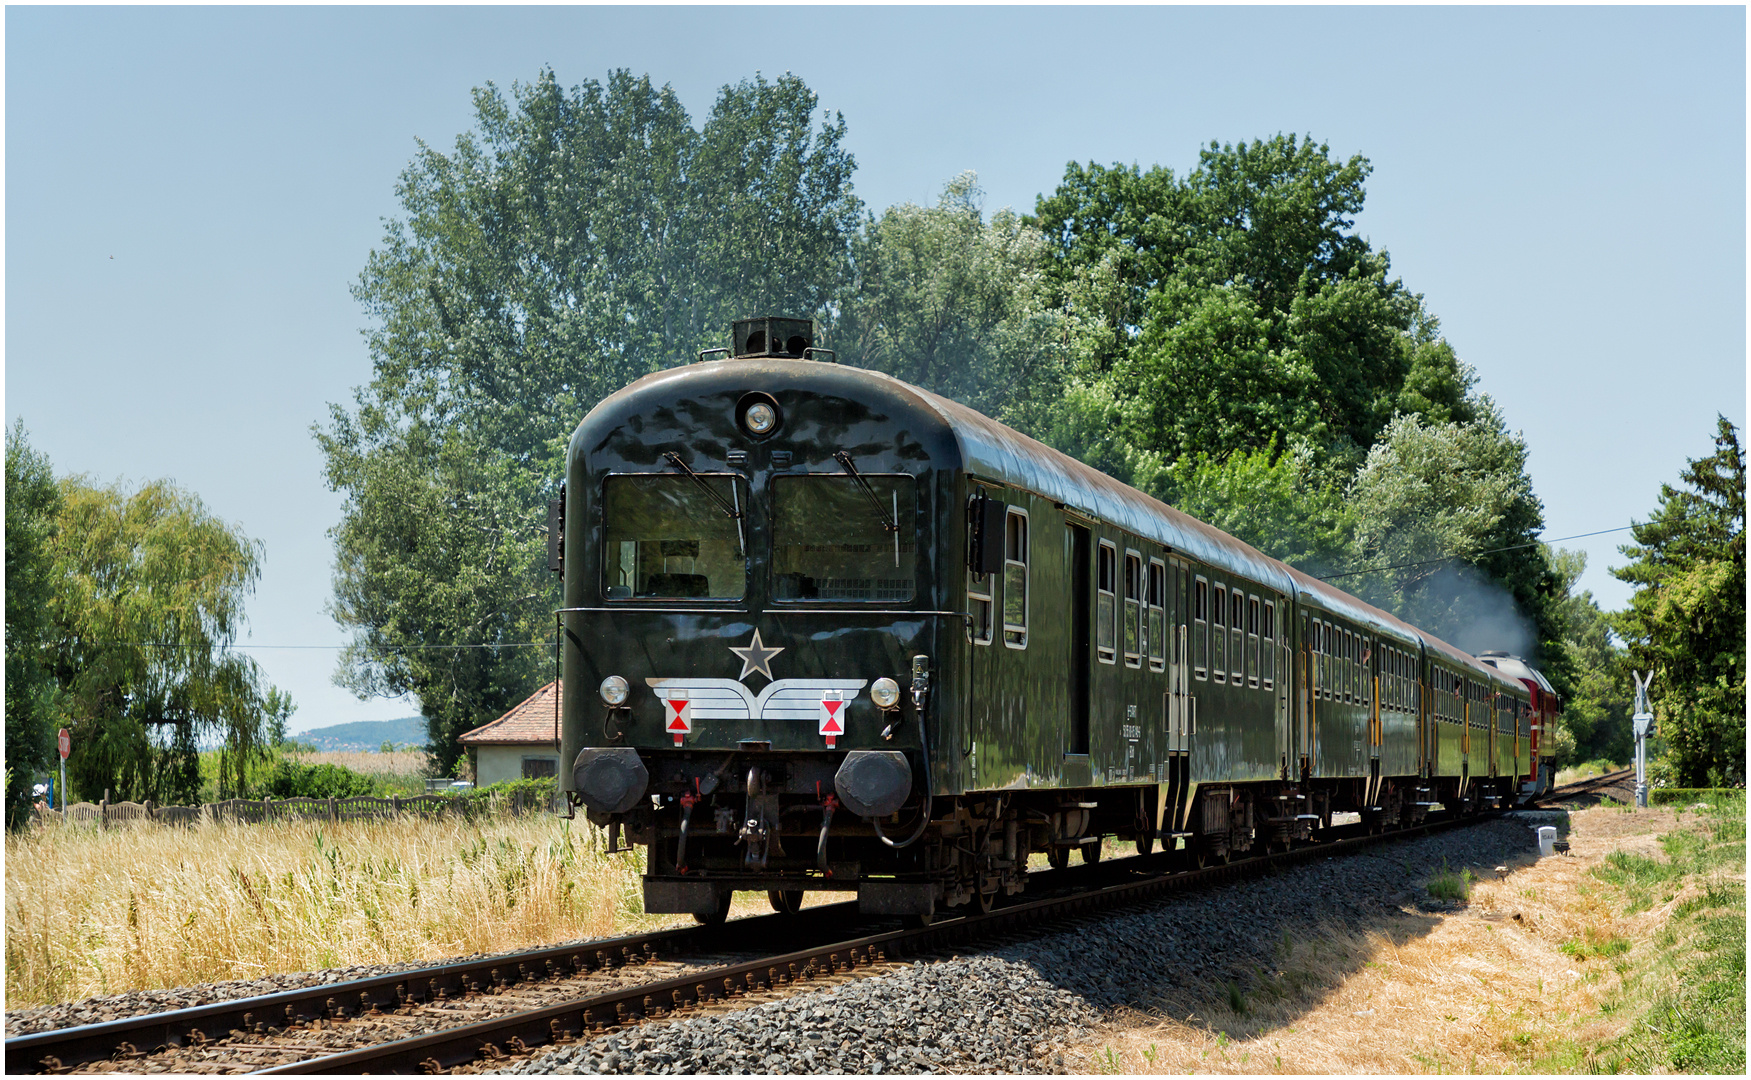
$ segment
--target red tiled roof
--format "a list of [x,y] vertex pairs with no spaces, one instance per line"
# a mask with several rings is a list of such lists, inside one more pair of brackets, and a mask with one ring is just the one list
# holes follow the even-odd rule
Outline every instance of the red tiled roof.
[[557,682],[547,684],[499,718],[460,735],[457,742],[467,745],[538,744],[557,747],[556,732],[556,708],[559,691]]

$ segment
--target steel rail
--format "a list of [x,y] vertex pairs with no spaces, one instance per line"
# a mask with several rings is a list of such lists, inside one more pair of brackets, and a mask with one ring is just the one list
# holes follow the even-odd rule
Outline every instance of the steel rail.
[[[1351,854],[1389,840],[1404,839],[1499,817],[1499,811],[1422,823],[1411,828],[1326,841],[1197,870],[1164,873],[1066,896],[1040,899],[905,930],[886,932],[722,967],[694,975],[601,994],[402,1040],[268,1068],[262,1074],[406,1073],[442,1071],[483,1059],[495,1060],[550,1044],[562,1044],[619,1026],[669,1016],[697,1006],[890,959],[931,952],[1102,910],[1124,907],[1226,881],[1259,876],[1292,864]],[[1170,855],[1165,852],[1134,860],[1161,867]],[[1126,858],[1104,865],[1114,870],[1134,861]]]
[[[65,1069],[91,1062],[111,1060],[126,1047],[150,1049],[224,1039],[237,1030],[253,1032],[261,1028],[353,1016],[376,1009],[395,1009],[411,1000],[436,1000],[481,988],[623,968],[660,959],[659,949],[671,954],[678,949],[735,949],[721,927],[692,926],[447,963],[343,982],[317,985],[257,996],[24,1035],[4,1040],[6,1074]],[[788,935],[855,916],[855,901],[806,909],[800,916],[771,915],[735,920],[734,931],[753,937],[769,933]]]
[[1627,768],[1576,781],[1552,789],[1536,799],[1535,804],[1542,804],[1551,800],[1582,795],[1626,781],[1634,781],[1634,768]]

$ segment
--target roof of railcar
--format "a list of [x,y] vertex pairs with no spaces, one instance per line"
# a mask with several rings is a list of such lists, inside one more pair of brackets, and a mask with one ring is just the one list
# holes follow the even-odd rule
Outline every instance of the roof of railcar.
[[840,364],[761,358],[754,360],[723,359],[652,373],[629,385],[620,394],[689,374],[744,372],[749,363],[780,371],[793,366],[816,378],[836,374],[852,382],[871,380],[912,399],[939,417],[961,451],[961,467],[977,477],[1043,495],[1084,516],[1109,523],[1213,567],[1220,568],[1299,599],[1312,599],[1324,610],[1416,640],[1483,678],[1514,681],[1463,651],[1331,585],[1260,552],[1256,548],[962,404],[880,372]]

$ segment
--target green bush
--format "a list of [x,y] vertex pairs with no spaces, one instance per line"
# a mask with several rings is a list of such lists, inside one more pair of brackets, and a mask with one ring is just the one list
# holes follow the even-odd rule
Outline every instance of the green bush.
[[522,806],[527,809],[544,808],[557,791],[557,777],[512,780],[461,792],[455,796],[465,814],[483,813],[489,810],[496,801],[502,804],[508,804],[520,797]]
[[272,773],[267,782],[265,794],[274,798],[346,798],[372,794],[374,785],[372,779],[337,765],[329,764],[307,765],[284,759],[276,762]]
[[1687,806],[1698,802],[1713,803],[1734,789],[1718,788],[1651,788],[1648,793],[1649,806],[1682,805]]

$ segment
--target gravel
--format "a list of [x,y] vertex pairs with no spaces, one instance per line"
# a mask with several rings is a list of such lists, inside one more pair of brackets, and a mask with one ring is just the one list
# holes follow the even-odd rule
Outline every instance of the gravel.
[[571,1073],[746,1074],[807,1073],[857,1074],[959,1072],[1016,1074],[1050,1072],[1062,1063],[1048,1058],[1099,1020],[1098,1014],[1074,994],[1051,984],[1028,964],[987,956],[917,963],[900,970],[726,1014],[647,1025],[556,1050],[512,1069],[518,1073]]
[[1065,1071],[1062,1050],[1118,1006],[1147,1008],[1177,991],[1233,980],[1244,988],[1271,960],[1281,938],[1333,924],[1353,930],[1390,924],[1396,933],[1418,933],[1433,925],[1431,914],[1462,910],[1464,904],[1431,899],[1420,884],[1439,870],[1469,868],[1481,875],[1537,851],[1533,824],[1511,815],[1471,827],[1389,844],[1368,853],[1311,862],[1268,876],[1087,920],[1074,928],[995,948],[978,957],[916,963],[900,971],[735,1012],[647,1024],[555,1050],[524,1062],[515,1071],[523,1073],[1028,1073]]

